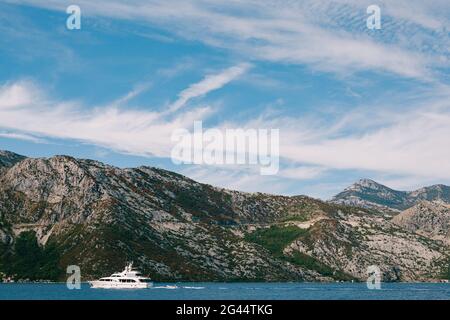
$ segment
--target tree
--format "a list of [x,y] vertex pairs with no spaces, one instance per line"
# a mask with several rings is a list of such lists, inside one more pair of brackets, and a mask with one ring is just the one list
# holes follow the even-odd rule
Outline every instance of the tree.
[[61,273],[61,269],[58,264],[60,256],[58,249],[54,243],[50,243],[44,247],[39,246],[35,231],[27,231],[22,233],[15,239],[14,249],[12,254],[4,253],[7,263],[3,263],[3,269],[7,275],[15,275],[15,279],[22,279],[39,280],[43,279],[48,280],[57,280]]

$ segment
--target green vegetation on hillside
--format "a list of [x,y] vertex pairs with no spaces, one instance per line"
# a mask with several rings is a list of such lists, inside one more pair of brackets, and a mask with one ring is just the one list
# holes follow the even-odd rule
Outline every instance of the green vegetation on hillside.
[[341,271],[336,270],[325,264],[324,264],[315,258],[306,254],[299,252],[293,252],[291,256],[287,256],[286,259],[293,264],[303,267],[309,270],[313,270],[324,276],[331,277],[338,280],[344,280],[346,281],[353,280],[355,278]]
[[48,244],[44,247],[39,246],[36,236],[35,231],[26,231],[28,232],[23,232],[16,238],[13,250],[8,250],[4,245],[0,250],[1,259],[0,264],[0,271],[9,276],[13,276],[16,280],[20,279],[39,280],[57,280],[62,271],[58,265],[59,257],[59,253],[55,245],[51,243]]
[[295,226],[279,226],[273,225],[269,228],[265,229],[259,229],[250,234],[246,234],[246,240],[250,242],[256,243],[266,248],[273,254],[278,257],[283,256],[283,250],[284,248],[306,232],[306,231]]
[[443,265],[442,269],[441,278],[443,279],[450,280],[450,257]]
[[275,257],[310,270],[314,270],[322,275],[334,278],[340,280],[350,280],[354,278],[340,271],[334,269],[322,263],[318,260],[306,254],[299,252],[294,252],[290,255],[285,255],[283,252],[284,248],[297,239],[302,236],[307,235],[308,231],[307,229],[302,229],[296,226],[280,226],[272,225],[270,228],[257,230],[252,233],[246,235],[245,239],[250,242],[256,243],[262,246],[271,252]]

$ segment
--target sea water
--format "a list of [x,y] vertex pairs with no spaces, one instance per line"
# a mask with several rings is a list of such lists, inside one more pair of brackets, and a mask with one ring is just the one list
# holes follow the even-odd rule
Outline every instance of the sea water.
[[21,299],[58,300],[63,299],[76,300],[80,299],[91,300],[113,300],[117,299],[148,300],[313,300],[394,300],[416,299],[421,300],[450,300],[450,284],[446,283],[383,283],[380,290],[369,290],[365,283],[212,283],[208,282],[202,283],[196,282],[194,283],[155,283],[153,288],[132,290],[116,289],[91,289],[87,283],[83,283],[80,290],[69,290],[65,284],[10,283],[6,284],[0,284],[0,300],[11,299]]

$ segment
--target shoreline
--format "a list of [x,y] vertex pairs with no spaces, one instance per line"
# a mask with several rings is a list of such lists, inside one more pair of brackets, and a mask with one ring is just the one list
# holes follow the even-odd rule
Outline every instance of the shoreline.
[[[158,283],[166,284],[189,283],[196,283],[200,284],[204,283],[221,284],[251,284],[249,283],[258,284],[322,284],[326,285],[335,284],[365,284],[365,281],[354,281],[356,282],[346,281],[327,282],[321,281],[314,282],[290,281],[153,281],[153,284],[160,284]],[[380,282],[383,284],[450,284],[450,281],[446,280],[442,281],[402,281]],[[65,286],[66,282],[40,281],[18,281],[14,282],[0,282],[0,285],[15,284],[61,284]],[[89,280],[87,281],[82,281],[81,284],[89,284]]]

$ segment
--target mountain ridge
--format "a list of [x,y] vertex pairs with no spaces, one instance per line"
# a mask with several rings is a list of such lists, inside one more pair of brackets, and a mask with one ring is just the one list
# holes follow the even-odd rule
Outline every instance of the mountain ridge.
[[[428,281],[439,278],[448,258],[448,250],[441,242],[407,230],[393,223],[381,213],[377,214],[363,208],[339,205],[303,196],[288,197],[259,193],[248,193],[223,189],[200,183],[176,173],[152,167],[118,168],[96,161],[63,156],[55,156],[48,158],[24,158],[0,172],[0,271],[18,278],[43,278],[42,273],[28,274],[22,264],[16,244],[25,242],[35,249],[33,237],[42,249],[42,266],[39,270],[56,269],[47,266],[57,264],[63,271],[67,265],[79,265],[85,278],[90,279],[113,272],[127,261],[134,260],[140,268],[156,280],[167,281],[193,280],[198,281],[312,281],[365,280],[367,266],[378,264],[386,281]],[[60,272],[58,280],[65,275]]]
[[7,168],[12,166],[16,163],[21,161],[27,157],[8,151],[4,150],[0,150],[0,170],[3,168]]
[[411,207],[423,200],[432,201],[440,200],[450,204],[450,187],[443,184],[438,184],[420,188],[412,191],[403,191],[395,190],[369,179],[361,179],[345,189],[333,197],[330,202],[334,203],[361,207],[389,212],[394,212],[398,213]]

